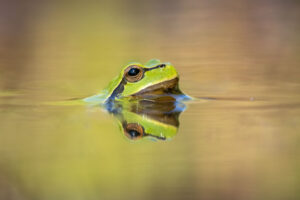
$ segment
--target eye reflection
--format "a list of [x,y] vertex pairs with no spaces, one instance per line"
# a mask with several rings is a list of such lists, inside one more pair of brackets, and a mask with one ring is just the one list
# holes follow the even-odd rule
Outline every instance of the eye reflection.
[[123,126],[124,130],[124,134],[130,139],[137,139],[143,136],[144,134],[144,128],[138,124],[136,123],[131,123],[127,124],[125,122]]
[[131,137],[132,138],[140,136],[141,134],[135,130],[129,130],[128,132]]

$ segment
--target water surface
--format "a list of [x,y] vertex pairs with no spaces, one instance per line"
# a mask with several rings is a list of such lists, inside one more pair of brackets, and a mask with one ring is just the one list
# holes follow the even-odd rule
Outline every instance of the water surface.
[[[6,2],[0,8],[1,18],[0,29],[0,199],[212,199],[299,199],[300,176],[299,169],[300,97],[300,48],[299,3],[295,1],[244,1],[208,2],[188,1],[132,1],[124,1],[94,3],[66,2],[23,3]],[[81,105],[64,106],[48,105],[42,103],[90,96],[102,89],[118,73],[122,66],[131,61],[145,62],[153,58],[171,62],[180,72],[180,87],[187,94],[204,99],[187,103],[187,108],[179,117],[180,125],[177,133],[171,140],[154,142],[150,140],[131,141],[122,133],[114,116],[97,107],[92,108]]]

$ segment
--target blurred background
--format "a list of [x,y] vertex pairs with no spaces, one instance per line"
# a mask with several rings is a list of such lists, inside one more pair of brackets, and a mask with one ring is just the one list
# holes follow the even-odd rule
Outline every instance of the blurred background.
[[[300,151],[299,147],[300,111],[300,2],[296,0],[246,0],[236,1],[160,0],[70,1],[34,1],[0,0],[0,200],[27,199],[187,199],[300,199]],[[163,142],[140,141],[136,142],[128,141],[121,133],[114,118],[100,109],[88,109],[83,106],[41,106],[40,102],[86,97],[98,92],[120,71],[121,67],[132,61],[144,62],[156,57],[164,62],[171,62],[177,69],[180,75],[180,87],[186,93],[195,97],[214,97],[218,100],[189,103],[186,111],[181,114],[178,134],[171,141]]]

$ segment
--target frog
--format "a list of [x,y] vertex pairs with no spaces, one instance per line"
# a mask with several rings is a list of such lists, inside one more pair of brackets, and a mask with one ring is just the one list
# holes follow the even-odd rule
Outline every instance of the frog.
[[163,101],[175,101],[190,100],[191,98],[183,93],[179,88],[179,76],[177,71],[171,63],[167,62],[162,62],[157,59],[151,59],[146,64],[142,64],[138,62],[132,62],[124,66],[121,70],[118,76],[113,79],[108,85],[107,87],[97,94],[89,97],[84,98],[83,101],[87,103],[106,104],[116,101],[129,101],[136,100]]
[[135,142],[143,140],[158,141],[170,141],[177,133],[179,126],[179,115],[186,109],[186,105],[181,102],[173,103],[175,102],[162,102],[158,104],[157,102],[143,100],[141,101],[128,103],[123,101],[117,101],[113,103],[107,107],[108,112],[112,114],[117,120],[120,130],[125,138],[131,141]]

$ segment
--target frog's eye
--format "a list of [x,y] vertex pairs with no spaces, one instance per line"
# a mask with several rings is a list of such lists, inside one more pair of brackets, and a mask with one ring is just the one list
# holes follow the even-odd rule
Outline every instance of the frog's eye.
[[141,138],[144,134],[144,128],[140,125],[136,123],[129,123],[125,125],[124,130],[125,134],[129,139],[133,139],[133,140]]
[[129,82],[136,82],[142,79],[144,75],[144,71],[142,67],[136,65],[132,65],[128,67],[125,70],[125,75],[124,75],[126,80]]

